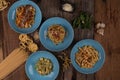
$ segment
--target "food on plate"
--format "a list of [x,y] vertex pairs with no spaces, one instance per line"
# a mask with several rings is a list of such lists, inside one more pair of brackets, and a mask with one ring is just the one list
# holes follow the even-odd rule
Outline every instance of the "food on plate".
[[64,27],[58,24],[53,24],[55,25],[51,25],[48,29],[48,30],[47,34],[49,38],[54,44],[58,44],[64,41],[64,40],[66,33]]
[[79,49],[78,51],[75,55],[76,63],[82,68],[92,68],[96,63],[99,59],[99,54],[97,50],[93,47],[89,45],[86,45],[84,46],[80,48]]
[[42,57],[37,61],[37,63],[35,65],[35,69],[37,70],[40,75],[47,75],[51,73],[53,69],[53,65],[50,59]]
[[19,37],[20,42],[20,46],[22,49],[26,49],[32,52],[36,52],[38,49],[38,45],[37,44],[33,42],[32,38],[31,38],[26,34],[20,34]]
[[0,0],[0,11],[1,11],[8,7],[9,2],[8,2],[5,0]]
[[16,20],[15,21],[17,26],[21,28],[30,28],[34,22],[35,16],[35,8],[33,6],[29,5],[25,5],[18,7],[16,10]]

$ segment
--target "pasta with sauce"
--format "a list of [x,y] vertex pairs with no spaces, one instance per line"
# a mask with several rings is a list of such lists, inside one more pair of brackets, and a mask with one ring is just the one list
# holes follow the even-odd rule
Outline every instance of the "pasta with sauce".
[[42,57],[36,62],[35,67],[35,68],[39,74],[43,75],[47,75],[51,73],[53,69],[53,64],[50,59]]
[[65,37],[65,33],[66,35],[65,28],[64,30],[63,26],[56,24],[51,26],[48,28],[48,34],[47,32],[49,39],[50,37],[50,41],[51,39],[53,43],[58,44],[62,42],[63,42],[63,41]]
[[33,6],[29,5],[25,5],[18,7],[16,10],[16,21],[15,21],[17,26],[21,28],[30,28],[34,22],[35,14],[35,10]]
[[93,47],[88,45],[86,45],[80,48],[79,49],[75,56],[76,61],[78,65],[82,68],[92,68],[96,63],[99,59],[99,55],[97,50]]

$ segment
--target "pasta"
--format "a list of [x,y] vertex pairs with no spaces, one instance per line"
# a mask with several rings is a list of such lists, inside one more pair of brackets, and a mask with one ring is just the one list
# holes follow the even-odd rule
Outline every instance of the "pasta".
[[57,44],[61,43],[64,39],[65,37],[65,33],[66,33],[64,28],[63,27],[63,26],[57,24],[50,26],[48,29],[48,33],[47,33],[49,38],[51,39],[53,43]]
[[31,43],[28,45],[28,49],[32,52],[36,52],[34,51],[38,50],[38,47],[35,43]]
[[20,47],[23,49],[27,49],[32,52],[36,52],[38,49],[37,43],[36,45],[31,38],[26,34],[20,34],[19,37],[20,43]]
[[60,59],[62,63],[62,71],[64,72],[70,68],[70,63],[71,63],[70,59],[67,54],[66,52],[62,52],[61,54],[63,54],[58,56]]
[[28,42],[33,43],[33,40],[26,34],[20,34],[19,36],[19,40],[23,42]]
[[41,57],[35,65],[35,67],[39,74],[40,73],[42,75],[46,75],[50,74],[51,70],[52,72],[53,66],[53,65],[50,59],[49,59],[42,57],[42,59]]
[[79,48],[79,49],[75,56],[76,60],[76,63],[82,68],[92,68],[98,60],[99,58],[98,51],[94,48],[92,46],[86,45],[81,48]]
[[35,8],[34,10],[33,6],[29,5],[23,5],[25,6],[21,6],[16,9],[16,25],[21,28],[27,28],[31,27],[34,22],[35,12]]
[[0,11],[1,11],[8,7],[9,2],[8,2],[5,0],[0,0]]
[[0,63],[0,80],[2,79],[3,80],[5,80],[3,79],[15,70],[26,61],[29,55],[29,52],[27,52],[24,50],[20,48],[18,48],[14,49],[10,54],[9,52],[9,55]]

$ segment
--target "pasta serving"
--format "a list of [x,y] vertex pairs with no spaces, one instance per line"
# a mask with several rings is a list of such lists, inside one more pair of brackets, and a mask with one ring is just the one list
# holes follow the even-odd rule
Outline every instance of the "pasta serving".
[[98,52],[94,47],[87,45],[84,46],[80,48],[79,49],[75,56],[77,64],[82,68],[91,68],[95,65],[99,58]]
[[27,28],[31,27],[34,22],[35,12],[35,8],[34,10],[33,6],[29,5],[23,5],[25,6],[21,6],[17,8],[16,13],[16,25],[21,28]]
[[65,37],[65,33],[66,33],[64,28],[63,27],[63,26],[57,24],[50,26],[48,29],[48,33],[47,33],[49,38],[53,41],[53,43],[57,44],[61,43],[64,39]]
[[43,75],[47,75],[51,73],[53,68],[53,65],[50,59],[48,59],[43,57],[39,59],[35,65],[35,67],[39,74]]

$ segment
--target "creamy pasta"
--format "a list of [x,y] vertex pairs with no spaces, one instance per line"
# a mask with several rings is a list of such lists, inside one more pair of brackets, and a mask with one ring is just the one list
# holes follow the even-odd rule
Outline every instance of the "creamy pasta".
[[56,24],[55,25],[51,25],[48,29],[48,33],[47,33],[49,38],[51,39],[53,43],[58,44],[62,42],[64,40],[65,36],[66,33],[64,28],[63,27],[63,26]]
[[43,57],[39,59],[35,65],[35,67],[39,74],[43,75],[47,75],[51,73],[53,69],[53,65],[50,59],[48,59]]

